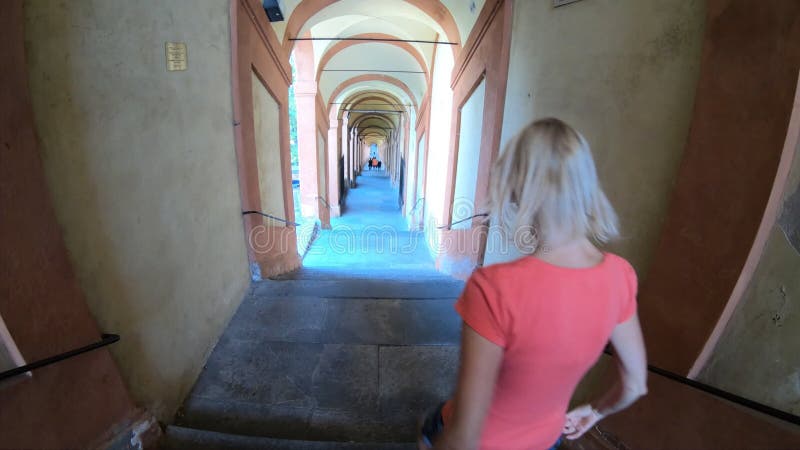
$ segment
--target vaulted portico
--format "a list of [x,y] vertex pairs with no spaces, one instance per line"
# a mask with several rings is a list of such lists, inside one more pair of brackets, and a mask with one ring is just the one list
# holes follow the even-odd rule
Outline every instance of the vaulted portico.
[[[172,448],[406,448],[413,437],[415,416],[427,403],[448,396],[457,355],[459,321],[450,305],[474,268],[520,257],[484,222],[490,167],[514,134],[533,119],[556,115],[580,129],[590,143],[603,185],[620,216],[624,237],[609,249],[631,261],[640,279],[639,309],[652,366],[650,394],[628,411],[605,420],[581,448],[606,448],[616,442],[635,448],[793,448],[798,440],[796,397],[798,257],[797,222],[800,44],[800,6],[796,2],[645,0],[278,0],[284,21],[269,22],[262,0],[69,1],[7,0],[0,8],[3,59],[0,160],[0,349],[14,367],[102,340],[102,333],[119,334],[120,342],[30,372],[0,387],[0,448],[149,448],[163,430]],[[575,396],[577,402],[599,383],[611,359],[603,356]],[[170,49],[186,49],[182,67]],[[737,403],[712,388],[746,398]],[[381,163],[380,170],[368,170],[373,154]]]

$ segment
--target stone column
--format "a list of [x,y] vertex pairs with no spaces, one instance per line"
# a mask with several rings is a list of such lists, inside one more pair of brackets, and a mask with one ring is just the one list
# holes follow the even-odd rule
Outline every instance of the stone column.
[[318,170],[319,166],[316,118],[316,97],[318,88],[315,80],[316,76],[314,66],[313,47],[311,41],[300,41],[296,43],[294,53],[297,77],[294,83],[295,96],[297,115],[297,138],[300,180],[300,193],[301,213],[302,217],[320,217],[319,203],[320,189],[318,178]]
[[330,205],[330,213],[331,217],[339,217],[341,214],[339,188],[339,156],[341,152],[341,141],[340,134],[342,119],[332,119],[329,124],[328,137],[328,201]]

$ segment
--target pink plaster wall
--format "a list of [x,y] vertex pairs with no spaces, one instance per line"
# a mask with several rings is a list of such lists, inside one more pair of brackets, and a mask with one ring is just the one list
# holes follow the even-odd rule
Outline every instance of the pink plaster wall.
[[[31,362],[98,341],[101,333],[89,310],[75,277],[51,203],[45,180],[34,124],[28,87],[24,45],[22,0],[11,0],[0,3],[0,56],[7,66],[0,73],[0,88],[4,94],[0,107],[0,212],[0,313],[24,358]],[[139,414],[107,349],[101,349],[34,371],[31,378],[22,378],[11,384],[0,385],[0,446],[4,448],[86,448],[133,420]]]
[[[242,207],[247,210],[258,210],[261,204],[259,179],[257,167],[255,135],[253,117],[252,74],[254,70],[260,75],[270,93],[279,104],[281,114],[280,135],[281,171],[282,175],[281,186],[284,199],[284,217],[290,221],[295,221],[291,185],[291,159],[289,143],[288,98],[288,88],[291,81],[291,70],[287,53],[283,52],[278,40],[263,14],[256,14],[262,6],[257,0],[231,0],[233,92],[236,152]],[[252,264],[256,264],[262,277],[275,276],[298,268],[302,264],[296,249],[296,232],[294,227],[276,225],[256,215],[244,216],[244,229],[248,245],[248,255]]]
[[702,350],[726,305],[743,268],[758,229],[778,167],[789,122],[800,63],[800,2],[763,2],[756,0],[709,0],[704,47],[691,129],[659,244],[640,294],[640,314],[651,361],[655,365],[683,374],[687,373]]

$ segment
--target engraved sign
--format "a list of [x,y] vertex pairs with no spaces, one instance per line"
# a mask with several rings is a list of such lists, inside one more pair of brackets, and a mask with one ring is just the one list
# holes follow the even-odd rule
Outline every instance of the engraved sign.
[[565,5],[579,1],[581,0],[553,0],[554,7],[564,6]]
[[166,48],[166,63],[168,71],[183,71],[187,70],[187,48],[186,43],[178,42],[167,42],[165,46]]

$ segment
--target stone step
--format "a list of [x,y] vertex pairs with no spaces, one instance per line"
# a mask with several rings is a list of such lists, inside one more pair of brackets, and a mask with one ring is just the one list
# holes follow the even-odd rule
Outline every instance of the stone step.
[[231,339],[221,343],[214,351],[177,419],[177,425],[232,434],[263,436],[276,438],[371,442],[401,442],[414,440],[416,419],[427,409],[450,396],[455,382],[458,360],[458,346],[388,346],[294,343]]
[[365,279],[309,280],[300,279],[279,281],[267,280],[253,283],[252,295],[269,298],[290,296],[295,297],[348,298],[417,299],[428,299],[457,298],[463,289],[464,281],[452,279],[433,282],[429,280]]
[[181,426],[169,426],[166,430],[163,447],[168,450],[316,450],[412,450],[416,448],[415,443],[363,443],[297,440],[288,440],[262,437],[237,435],[222,433],[207,430],[179,427]]
[[286,342],[309,343],[395,345],[457,345],[460,340],[461,320],[453,307],[454,299],[426,299],[416,300],[343,298],[293,297],[268,298],[249,295],[241,304],[218,344],[219,349],[228,348],[228,340],[257,340],[263,342]]
[[191,397],[176,422],[180,426],[246,436],[269,437],[279,439],[348,442],[412,442],[416,439],[417,425],[419,418],[429,407],[406,411],[394,411],[381,413],[350,411],[308,407],[296,407],[277,404],[270,405],[199,397]]
[[428,269],[420,269],[418,264],[397,264],[390,268],[376,266],[371,268],[355,267],[343,268],[337,265],[310,267],[304,267],[297,271],[273,277],[271,281],[325,280],[330,281],[350,281],[377,280],[386,282],[409,281],[407,280],[438,282],[463,283],[463,281],[455,279],[447,275]]

